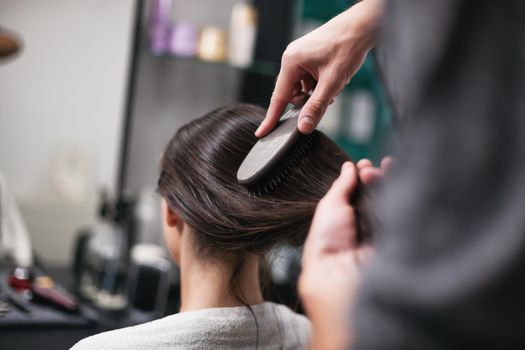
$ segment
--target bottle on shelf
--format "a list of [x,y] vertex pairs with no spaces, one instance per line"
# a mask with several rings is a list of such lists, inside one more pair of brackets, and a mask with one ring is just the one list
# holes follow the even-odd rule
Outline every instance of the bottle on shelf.
[[228,47],[228,62],[232,65],[241,68],[245,68],[249,66],[253,63],[253,59],[255,43],[257,31],[257,10],[254,5],[253,5],[248,2],[242,1],[235,4],[232,9],[231,21],[230,25]]
[[198,28],[190,23],[181,22],[173,25],[171,33],[170,44],[170,53],[175,56],[188,58],[196,56],[197,51],[197,46],[198,42],[199,34]]
[[172,22],[171,18],[173,9],[173,0],[154,0],[151,2],[150,15],[150,21],[149,25],[150,29],[149,37],[150,49],[153,54],[166,54],[169,50],[169,45],[172,28]]
[[202,61],[219,62],[226,60],[226,35],[225,31],[221,28],[213,26],[207,26],[202,28],[200,38],[198,50],[198,56]]

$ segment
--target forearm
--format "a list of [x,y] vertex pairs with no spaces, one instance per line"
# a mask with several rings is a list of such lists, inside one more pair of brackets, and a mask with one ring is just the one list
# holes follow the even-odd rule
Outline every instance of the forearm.
[[312,324],[312,333],[310,348],[314,350],[331,350],[348,349],[352,341],[351,315],[355,297],[355,291],[358,285],[358,268],[352,255],[338,255],[316,261],[315,264],[305,265],[299,281],[299,293],[306,313]]
[[310,346],[310,350],[339,350],[348,349],[350,346],[352,337],[351,330],[349,326],[349,322],[336,320],[333,315],[322,310],[321,309],[319,314],[310,316],[312,324],[312,334]]
[[376,44],[378,30],[383,12],[384,4],[384,0],[363,0],[330,20],[335,22],[343,28],[340,38],[334,38],[342,43],[341,47],[356,48],[368,51]]

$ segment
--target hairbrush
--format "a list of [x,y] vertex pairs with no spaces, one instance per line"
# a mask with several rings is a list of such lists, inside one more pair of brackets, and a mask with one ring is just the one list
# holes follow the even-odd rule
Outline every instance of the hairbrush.
[[[315,131],[309,135],[304,135],[300,133],[297,127],[298,116],[302,107],[307,100],[309,96],[305,96],[299,105],[291,108],[285,112],[277,126],[269,134],[262,138],[254,145],[241,164],[237,173],[237,179],[238,183],[248,188],[249,195],[262,196],[277,188],[300,158],[304,156],[317,140],[319,134]],[[369,206],[360,178],[357,176],[357,185],[355,190],[349,198],[349,203],[356,208],[356,243],[360,244],[371,240],[374,223],[375,219],[362,215],[361,211],[365,206]]]
[[237,179],[238,183],[247,187],[250,194],[259,195],[267,194],[278,186],[286,176],[290,168],[296,163],[299,158],[303,156],[315,141],[316,134],[304,135],[299,132],[297,125],[299,114],[302,107],[307,100],[309,96],[306,96],[302,101],[285,112],[275,129],[256,143],[249,152],[240,166],[237,173]]

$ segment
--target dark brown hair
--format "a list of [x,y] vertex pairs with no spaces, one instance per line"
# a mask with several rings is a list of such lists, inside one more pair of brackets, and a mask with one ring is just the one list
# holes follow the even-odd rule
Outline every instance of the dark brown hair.
[[[261,196],[250,196],[248,189],[237,183],[236,174],[241,163],[257,140],[253,134],[265,116],[265,110],[256,106],[245,104],[238,104],[217,109],[187,124],[178,130],[167,146],[161,161],[161,171],[158,183],[158,191],[166,200],[170,208],[181,216],[188,225],[194,229],[198,248],[205,256],[219,258],[226,253],[238,256],[241,262],[246,253],[265,253],[278,243],[285,242],[298,245],[304,242],[316,206],[339,174],[342,163],[351,159],[333,141],[319,131],[315,131],[315,142],[292,166],[278,187]],[[357,201],[356,211],[361,211]]]

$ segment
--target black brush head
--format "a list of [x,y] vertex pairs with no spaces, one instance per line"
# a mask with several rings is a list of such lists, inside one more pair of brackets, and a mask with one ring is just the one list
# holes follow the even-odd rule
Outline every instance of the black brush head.
[[267,179],[269,174],[283,161],[295,146],[301,135],[297,128],[297,124],[299,109],[294,108],[288,111],[275,129],[256,143],[245,158],[238,170],[237,175],[237,179],[240,184],[247,186],[251,186],[256,185]]

